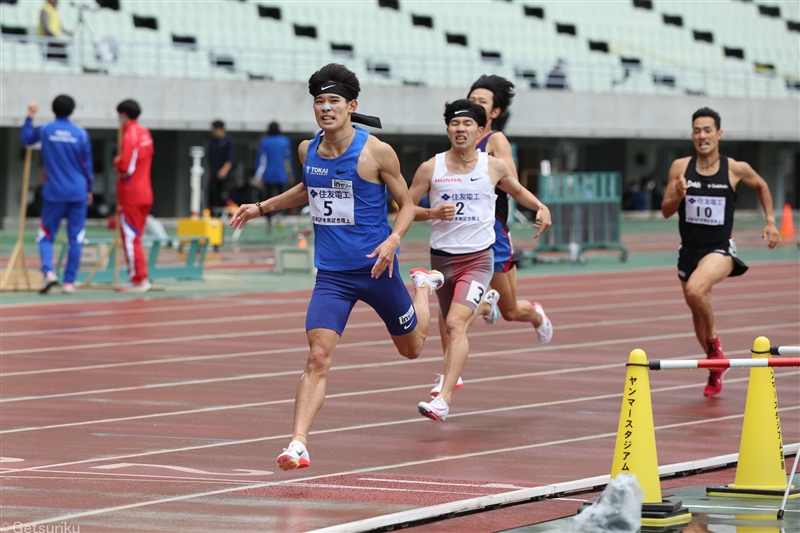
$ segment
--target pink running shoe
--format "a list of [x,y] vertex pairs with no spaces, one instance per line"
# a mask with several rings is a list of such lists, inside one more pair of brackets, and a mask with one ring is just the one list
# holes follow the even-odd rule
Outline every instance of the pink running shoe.
[[[430,394],[432,398],[436,398],[439,394],[442,388],[444,377],[445,376],[441,374],[437,374],[437,377],[435,381],[435,386],[431,389]],[[455,389],[463,388],[463,382],[461,377],[459,377],[456,384]]]
[[442,398],[438,397],[430,402],[420,402],[418,405],[418,410],[420,414],[435,421],[445,421],[449,413],[449,407],[445,401]]
[[279,468],[285,471],[301,468],[305,468],[310,466],[310,457],[306,446],[298,440],[292,440],[288,447],[284,449],[282,454],[278,456],[277,461]]
[[541,345],[546,345],[551,341],[553,334],[553,326],[539,302],[533,302],[532,304],[537,313],[541,315],[543,319],[542,323],[539,327],[535,328],[538,340]]

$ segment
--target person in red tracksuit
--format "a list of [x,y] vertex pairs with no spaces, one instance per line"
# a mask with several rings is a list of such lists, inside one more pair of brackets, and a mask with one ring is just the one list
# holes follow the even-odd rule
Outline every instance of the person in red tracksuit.
[[151,180],[151,166],[154,149],[152,137],[150,131],[138,123],[137,119],[141,112],[139,104],[133,100],[125,100],[117,106],[122,132],[121,152],[113,161],[119,176],[117,187],[117,201],[123,245],[128,267],[130,283],[122,285],[116,289],[123,292],[147,292],[151,287],[147,274],[147,264],[142,247],[141,241],[147,217],[151,210],[153,199]]

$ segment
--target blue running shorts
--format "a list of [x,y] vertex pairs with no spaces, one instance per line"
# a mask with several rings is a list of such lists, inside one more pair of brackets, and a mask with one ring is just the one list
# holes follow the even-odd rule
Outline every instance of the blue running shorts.
[[360,300],[372,307],[382,319],[391,335],[400,336],[410,333],[416,328],[417,318],[411,298],[400,273],[397,258],[395,257],[392,277],[390,279],[388,267],[378,279],[371,278],[371,267],[363,270],[341,272],[318,270],[315,285],[306,316],[306,331],[319,328],[327,329],[337,332],[341,337],[355,303]]

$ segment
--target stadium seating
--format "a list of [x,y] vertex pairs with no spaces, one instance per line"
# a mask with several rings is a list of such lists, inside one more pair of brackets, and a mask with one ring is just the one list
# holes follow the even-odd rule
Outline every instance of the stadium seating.
[[[464,87],[482,73],[496,73],[515,80],[519,86],[544,87],[549,70],[559,58],[565,62],[572,91],[659,94],[695,93],[730,97],[793,97],[800,94],[795,88],[800,77],[800,8],[798,2],[780,2],[773,6],[738,0],[722,2],[637,0],[611,2],[602,0],[575,2],[485,0],[480,2],[373,0],[327,2],[312,0],[207,1],[201,2],[137,2],[121,0],[117,11],[83,0],[83,5],[94,9],[79,9],[75,3],[59,3],[65,27],[75,30],[80,12],[85,22],[70,47],[68,61],[45,59],[42,44],[19,34],[35,35],[40,2],[22,1],[15,5],[0,4],[3,37],[0,69],[5,71],[102,72],[111,75],[199,78],[264,78],[279,81],[305,81],[310,73],[327,62],[338,61],[357,71],[365,84],[416,84]],[[95,41],[102,38],[114,53],[103,60]]]

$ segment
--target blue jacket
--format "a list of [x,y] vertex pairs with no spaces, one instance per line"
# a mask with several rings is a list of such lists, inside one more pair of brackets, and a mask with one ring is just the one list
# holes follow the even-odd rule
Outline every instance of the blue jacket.
[[292,149],[290,140],[286,137],[282,135],[267,135],[260,142],[256,158],[256,178],[262,179],[266,184],[279,184],[286,183],[289,175],[294,176]]
[[27,118],[23,126],[20,138],[23,145],[28,146],[41,142],[45,176],[43,191],[43,198],[48,201],[57,202],[73,202],[86,201],[87,193],[92,191],[94,175],[90,138],[86,130],[64,117],[37,127],[33,127],[33,119]]

